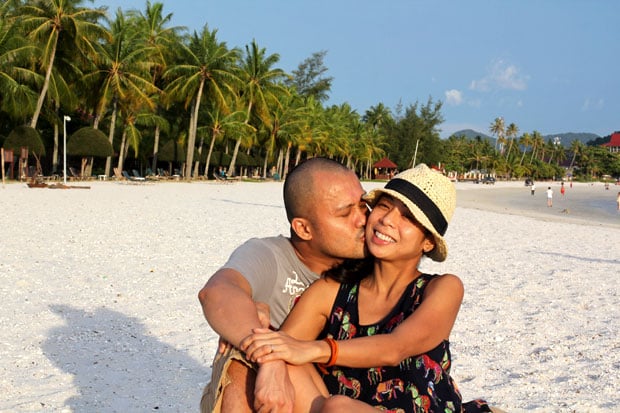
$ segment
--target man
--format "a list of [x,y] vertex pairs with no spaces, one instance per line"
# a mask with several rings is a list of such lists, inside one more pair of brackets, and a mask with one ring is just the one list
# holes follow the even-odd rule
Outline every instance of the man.
[[[336,265],[346,258],[361,258],[364,254],[364,230],[367,208],[361,198],[364,192],[358,179],[352,171],[334,161],[322,158],[313,158],[299,165],[288,175],[284,185],[284,203],[291,230],[290,238],[278,237],[249,240],[233,252],[228,262],[211,277],[199,294],[204,314],[211,327],[227,342],[235,347],[256,328],[261,327],[256,302],[263,302],[269,305],[271,326],[278,328],[303,290],[326,270]],[[205,390],[201,404],[202,412],[218,411],[231,412],[257,411],[290,412],[293,405],[293,391],[284,362],[271,362],[260,365],[257,370],[235,349],[229,349],[225,352],[217,354],[213,365],[212,380]]]

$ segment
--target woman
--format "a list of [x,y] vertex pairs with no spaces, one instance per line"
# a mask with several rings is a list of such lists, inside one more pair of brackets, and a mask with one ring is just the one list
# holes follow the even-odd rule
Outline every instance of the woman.
[[[366,198],[372,209],[366,224],[366,242],[371,258],[362,262],[348,263],[333,270],[306,290],[279,331],[258,330],[244,341],[241,346],[250,360],[260,362],[281,359],[298,366],[288,369],[296,390],[296,411],[374,411],[378,408],[390,411],[491,411],[483,401],[462,404],[459,390],[449,374],[451,359],[448,340],[462,301],[463,285],[457,276],[450,274],[436,275],[422,274],[417,268],[423,255],[442,262],[447,257],[447,246],[443,237],[455,208],[456,192],[450,180],[423,164],[395,176],[384,188],[371,191]],[[318,363],[319,371],[309,363]]]

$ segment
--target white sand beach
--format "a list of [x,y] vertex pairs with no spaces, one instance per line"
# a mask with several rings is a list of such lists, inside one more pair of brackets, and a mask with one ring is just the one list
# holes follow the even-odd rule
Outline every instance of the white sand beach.
[[[0,412],[197,412],[202,389],[210,377],[210,365],[218,340],[204,319],[196,295],[211,274],[223,263],[234,248],[249,237],[288,234],[280,182],[222,184],[202,182],[183,183],[123,184],[115,182],[89,182],[90,189],[57,190],[28,188],[25,184],[11,183],[0,189],[2,232],[0,267]],[[510,412],[613,412],[620,406],[620,214],[616,210],[615,199],[620,187],[576,183],[563,198],[556,182],[553,208],[546,208],[545,183],[538,183],[535,197],[519,182],[490,186],[458,182],[457,210],[447,234],[449,253],[446,263],[422,262],[427,272],[450,272],[461,276],[466,288],[464,302],[452,335],[453,373],[465,400],[482,397]],[[380,184],[364,183],[366,190]]]

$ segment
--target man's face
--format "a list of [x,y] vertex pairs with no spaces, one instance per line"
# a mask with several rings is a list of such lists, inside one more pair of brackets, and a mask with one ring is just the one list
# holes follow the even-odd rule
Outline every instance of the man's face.
[[313,212],[311,219],[313,231],[312,240],[315,247],[325,256],[339,259],[352,258],[363,258],[365,249],[365,238],[364,229],[368,210],[366,204],[361,198],[365,192],[358,179],[354,173],[341,173],[337,174],[320,172],[315,175]]

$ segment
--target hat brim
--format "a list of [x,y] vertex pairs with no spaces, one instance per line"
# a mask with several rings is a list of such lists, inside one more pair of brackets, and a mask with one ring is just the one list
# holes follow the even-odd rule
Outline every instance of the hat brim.
[[439,234],[423,211],[409,199],[405,196],[398,192],[390,189],[380,188],[372,190],[363,196],[364,200],[373,208],[381,195],[385,194],[402,202],[407,207],[418,222],[434,236],[435,248],[426,254],[431,259],[438,262],[444,262],[447,256],[448,250],[446,242],[443,236]]

